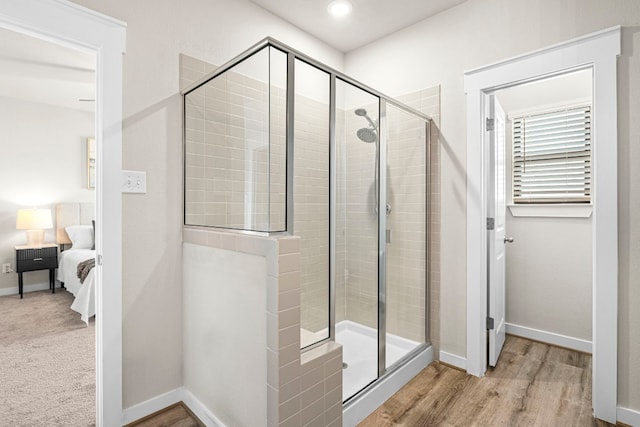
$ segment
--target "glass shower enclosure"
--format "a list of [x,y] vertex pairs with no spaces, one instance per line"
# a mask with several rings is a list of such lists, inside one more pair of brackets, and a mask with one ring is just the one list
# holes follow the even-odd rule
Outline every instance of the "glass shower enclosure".
[[382,94],[269,37],[184,90],[184,216],[186,225],[221,228],[256,233],[288,233],[300,237],[300,335],[302,352],[327,340],[334,340],[343,345],[343,401],[347,401],[404,363],[428,345],[428,288],[427,277],[428,241],[429,117]]

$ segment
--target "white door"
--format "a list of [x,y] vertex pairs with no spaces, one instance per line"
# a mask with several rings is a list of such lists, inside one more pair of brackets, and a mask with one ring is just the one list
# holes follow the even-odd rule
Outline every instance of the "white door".
[[490,143],[489,194],[488,218],[494,218],[493,230],[488,227],[488,293],[487,297],[488,317],[487,327],[489,331],[489,366],[496,366],[501,351],[505,341],[505,246],[507,242],[505,226],[505,114],[495,95],[491,94],[488,98],[488,117],[487,136]]

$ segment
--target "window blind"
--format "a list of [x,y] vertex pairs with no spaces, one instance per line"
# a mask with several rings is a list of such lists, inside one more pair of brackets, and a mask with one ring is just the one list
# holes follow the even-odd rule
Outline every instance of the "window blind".
[[591,106],[582,107],[525,116],[513,119],[513,203],[589,203],[591,196]]

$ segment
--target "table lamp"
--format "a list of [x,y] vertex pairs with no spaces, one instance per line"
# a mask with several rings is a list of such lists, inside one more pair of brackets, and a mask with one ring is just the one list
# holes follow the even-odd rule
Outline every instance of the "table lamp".
[[44,230],[47,229],[53,228],[51,210],[49,209],[20,209],[18,212],[16,224],[16,229],[21,230],[26,230],[27,238],[27,244],[31,246],[38,246],[44,244]]

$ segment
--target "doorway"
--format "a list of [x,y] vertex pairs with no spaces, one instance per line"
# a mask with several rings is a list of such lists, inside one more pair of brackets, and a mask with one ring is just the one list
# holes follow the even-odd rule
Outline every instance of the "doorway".
[[[592,316],[592,279],[591,244],[592,240],[591,171],[591,131],[593,96],[592,69],[588,68],[494,91],[496,111],[495,131],[504,135],[504,147],[495,158],[500,159],[496,169],[497,182],[496,191],[506,202],[496,214],[496,224],[499,217],[503,217],[507,235],[498,237],[499,230],[496,226],[495,248],[505,248],[506,267],[498,274],[504,274],[504,295],[499,302],[504,303],[504,331],[511,334],[591,354]],[[500,109],[504,111],[503,120],[498,119]],[[491,355],[492,347],[488,363],[493,366]],[[490,304],[489,317],[493,316]]]
[[620,27],[618,26],[465,73],[465,90],[467,97],[467,286],[467,372],[477,376],[483,376],[488,366],[486,346],[488,311],[487,307],[488,275],[487,261],[488,251],[487,208],[489,201],[489,171],[490,145],[486,135],[484,120],[487,116],[486,97],[498,89],[591,66],[594,74],[593,91],[595,102],[593,106],[593,198],[592,251],[594,297],[593,302],[593,406],[596,417],[611,422],[616,422],[617,388],[617,270],[618,265],[617,244],[617,108],[616,62],[620,51]]
[[97,291],[96,320],[96,426],[122,425],[122,269],[121,265],[122,251],[121,197],[120,188],[122,137],[122,56],[125,49],[125,24],[70,2],[54,2],[43,0],[26,0],[18,2],[0,2],[0,27],[95,54],[97,58],[96,83],[96,144],[98,162],[96,180],[97,184],[96,197],[96,287]]

